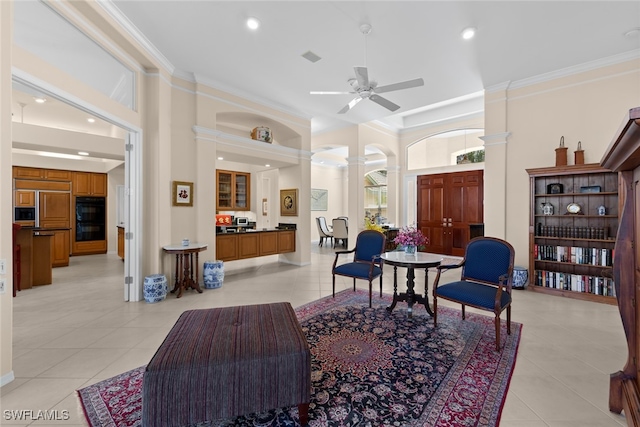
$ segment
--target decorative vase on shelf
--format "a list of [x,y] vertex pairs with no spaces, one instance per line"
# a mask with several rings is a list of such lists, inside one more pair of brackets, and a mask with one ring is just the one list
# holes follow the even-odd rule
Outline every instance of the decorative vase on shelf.
[[416,253],[417,247],[414,245],[409,245],[405,246],[405,250],[404,248],[406,254],[412,255]]

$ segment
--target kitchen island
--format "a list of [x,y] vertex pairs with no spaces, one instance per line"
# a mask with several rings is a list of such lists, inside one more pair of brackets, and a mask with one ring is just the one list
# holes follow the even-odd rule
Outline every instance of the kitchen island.
[[21,256],[20,269],[21,276],[20,283],[20,290],[29,289],[34,286],[52,284],[52,258],[51,254],[52,240],[55,232],[51,231],[25,227],[17,231],[16,242],[20,247]]
[[249,229],[245,231],[234,233],[216,233],[216,260],[228,261],[258,257],[277,254],[295,252],[295,229],[267,229],[257,230]]

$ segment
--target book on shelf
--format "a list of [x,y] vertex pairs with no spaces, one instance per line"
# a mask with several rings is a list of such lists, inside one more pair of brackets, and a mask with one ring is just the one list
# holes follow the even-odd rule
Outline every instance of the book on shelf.
[[534,259],[542,261],[552,261],[575,264],[609,267],[613,266],[614,249],[589,247],[564,246],[544,245],[534,244]]
[[534,285],[554,289],[593,294],[598,295],[615,297],[615,288],[613,279],[600,276],[583,275],[544,270],[535,270],[534,275]]

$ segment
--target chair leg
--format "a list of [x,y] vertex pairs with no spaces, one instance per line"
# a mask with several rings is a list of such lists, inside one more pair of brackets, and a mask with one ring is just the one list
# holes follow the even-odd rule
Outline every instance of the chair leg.
[[507,309],[507,334],[510,335],[511,333],[511,306],[508,306]]
[[369,281],[369,308],[373,307],[372,306],[372,281]]
[[380,284],[380,298],[382,298],[382,275],[380,275],[380,280],[379,278]]
[[355,293],[356,289],[356,280],[357,279],[353,278],[353,290]]
[[335,299],[335,273],[332,277],[332,294]]
[[496,351],[500,351],[500,319],[499,315],[496,315],[495,320],[495,325],[496,345]]
[[434,324],[434,329],[437,325],[437,298],[434,293],[433,300],[433,310],[434,316],[433,314]]
[[466,319],[465,306],[465,305],[460,306],[463,308],[461,308],[462,314],[462,319],[464,320]]

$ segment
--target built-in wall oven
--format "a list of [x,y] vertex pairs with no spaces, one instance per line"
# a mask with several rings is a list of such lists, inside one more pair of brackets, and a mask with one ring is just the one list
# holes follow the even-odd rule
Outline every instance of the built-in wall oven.
[[76,197],[75,222],[75,241],[105,240],[106,232],[106,202],[105,197]]

